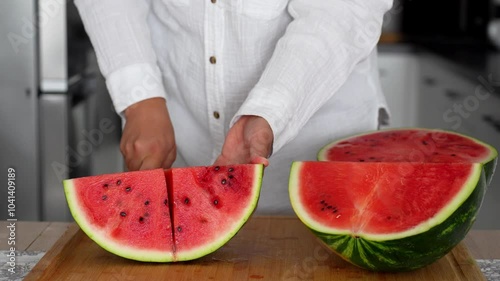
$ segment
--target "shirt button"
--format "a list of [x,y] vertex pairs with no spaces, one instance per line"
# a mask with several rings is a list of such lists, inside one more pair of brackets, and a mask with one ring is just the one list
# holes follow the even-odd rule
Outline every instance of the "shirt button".
[[211,3],[215,4],[217,0],[211,0]]
[[209,59],[210,63],[212,64],[216,64],[216,57],[215,56],[211,56]]
[[220,115],[218,111],[214,111],[213,114],[213,115],[215,119],[219,119],[220,117]]

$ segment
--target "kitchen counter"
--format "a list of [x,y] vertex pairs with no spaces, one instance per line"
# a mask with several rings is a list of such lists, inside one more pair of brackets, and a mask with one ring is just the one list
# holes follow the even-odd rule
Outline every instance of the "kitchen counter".
[[[6,242],[9,237],[10,232],[7,227],[11,223],[4,221],[0,221],[0,239],[2,242],[0,245],[0,281],[13,280],[21,280],[34,266],[71,225],[71,223],[51,222],[17,222],[15,234],[16,248],[16,273],[12,275],[8,272],[8,259],[9,247]],[[487,280],[500,280],[500,230],[472,230],[465,239],[465,243],[471,254],[476,260]]]

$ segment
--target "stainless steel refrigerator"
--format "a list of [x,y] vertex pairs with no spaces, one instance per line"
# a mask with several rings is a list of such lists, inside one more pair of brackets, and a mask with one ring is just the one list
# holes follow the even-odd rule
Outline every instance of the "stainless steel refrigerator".
[[[0,173],[7,183],[8,168],[15,168],[15,212],[17,220],[45,220],[68,221],[72,219],[67,207],[62,185],[63,179],[94,174],[120,171],[123,166],[118,147],[120,132],[120,121],[114,111],[102,77],[99,73],[95,56],[75,8],[72,3],[61,0],[1,0],[0,6]],[[8,219],[7,185],[0,189],[0,219]]]

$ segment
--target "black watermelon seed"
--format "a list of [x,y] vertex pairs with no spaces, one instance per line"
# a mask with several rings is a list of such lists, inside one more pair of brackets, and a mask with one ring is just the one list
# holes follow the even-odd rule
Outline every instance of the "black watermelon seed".
[[228,178],[231,179],[235,177],[233,175],[229,175]]
[[359,159],[359,162],[364,162],[366,160],[362,159]]
[[327,209],[332,209],[333,208],[330,204],[328,207],[327,205]]
[[455,154],[451,154],[451,156],[455,157],[457,155]]
[[217,199],[213,201],[214,205],[218,205],[218,200]]
[[321,211],[324,211],[325,210],[324,206],[322,209],[321,207]]
[[148,200],[146,201],[145,201],[144,205],[149,205],[150,203],[150,201]]
[[121,180],[119,180],[115,183],[118,185],[120,185],[122,183]]
[[103,186],[104,188],[108,188],[110,186],[108,184],[104,184]]
[[123,210],[120,214],[120,216],[125,217],[127,215],[125,211],[124,213]]
[[131,190],[131,187],[126,187],[125,191],[128,192],[132,191]]
[[189,198],[186,197],[184,200],[185,205],[186,204],[189,204],[190,201]]
[[221,182],[222,185],[225,185],[227,183],[226,179],[223,179]]
[[325,200],[321,200],[320,203],[323,204],[325,203]]
[[164,201],[164,205],[167,205],[168,204],[168,200],[166,198]]
[[103,195],[102,198],[102,200],[107,200],[107,195]]
[[144,218],[142,217],[140,217],[139,220],[140,223],[144,223]]
[[220,166],[216,166],[214,169],[215,171],[219,171],[220,170]]
[[234,171],[234,167],[233,169],[232,167],[228,169],[228,172],[233,172]]
[[178,232],[182,232],[182,227],[180,226],[178,226],[177,229]]
[[338,211],[339,210],[335,209],[334,208],[333,213],[337,213]]

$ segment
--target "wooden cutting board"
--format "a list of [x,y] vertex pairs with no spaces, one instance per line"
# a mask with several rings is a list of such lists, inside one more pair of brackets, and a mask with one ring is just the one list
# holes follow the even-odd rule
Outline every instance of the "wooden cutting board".
[[433,264],[419,270],[403,273],[376,273],[364,270],[351,265],[326,249],[316,238],[297,218],[285,217],[253,217],[230,242],[214,253],[194,261],[178,263],[146,263],[129,260],[116,256],[102,249],[85,235],[76,224],[69,229],[46,254],[24,280],[114,280],[118,281],[155,280],[264,280],[418,280],[430,281],[461,280],[486,280],[463,243],[459,244],[452,252]]

